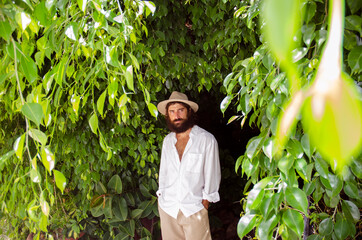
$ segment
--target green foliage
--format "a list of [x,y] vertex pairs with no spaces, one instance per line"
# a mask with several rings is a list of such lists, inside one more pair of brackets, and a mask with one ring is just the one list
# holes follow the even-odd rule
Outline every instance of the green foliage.
[[[355,36],[353,41],[350,37],[344,47],[343,63],[345,73],[340,78],[342,83],[338,88],[337,98],[327,103],[323,121],[315,120],[310,123],[303,122],[307,132],[299,122],[299,110],[304,100],[304,93],[297,93],[300,87],[305,88],[311,84],[321,68],[331,72],[331,68],[340,69],[342,63],[334,67],[326,68],[320,59],[322,55],[328,53],[326,33],[325,29],[331,28],[331,23],[326,21],[329,12],[325,12],[327,2],[319,1],[301,1],[301,5],[296,7],[304,16],[304,20],[293,15],[283,22],[282,16],[291,13],[285,11],[281,14],[273,9],[286,8],[290,6],[290,11],[295,8],[290,1],[280,1],[274,2],[266,1],[261,22],[263,31],[256,33],[261,35],[262,44],[256,48],[254,54],[237,62],[232,71],[224,80],[224,86],[227,91],[227,106],[236,107],[238,114],[230,118],[229,122],[242,118],[241,127],[249,118],[249,125],[260,128],[260,134],[249,140],[245,154],[236,161],[236,172],[241,167],[241,173],[249,178],[249,182],[255,184],[247,194],[244,204],[244,212],[238,225],[239,238],[245,237],[254,227],[256,236],[261,239],[269,239],[273,236],[280,236],[284,239],[299,239],[310,234],[303,229],[304,223],[319,225],[319,234],[312,235],[307,239],[343,239],[356,237],[356,224],[360,221],[359,210],[361,203],[357,193],[360,189],[361,179],[355,168],[361,164],[359,137],[361,120],[359,115],[361,103],[360,90],[350,79],[347,85],[345,77],[347,72],[359,82],[361,77],[356,73],[355,62],[360,57],[352,49],[359,46],[356,39],[362,27],[355,28],[349,22],[356,9],[346,8],[346,21],[344,35]],[[244,18],[251,15],[258,18],[259,12],[254,6],[260,5],[260,1],[250,1],[248,7],[237,10],[239,17]],[[303,111],[302,118],[316,119],[306,107]],[[279,123],[283,114],[287,127],[281,130],[283,123]],[[352,207],[357,212],[355,217],[350,214]],[[347,1],[347,6],[355,5],[355,1]],[[353,185],[356,194],[352,194],[349,188]],[[281,142],[280,130],[285,135]],[[284,150],[280,150],[281,144],[285,146]],[[292,97],[288,105],[284,104]],[[220,111],[226,111],[223,106]],[[355,160],[348,166],[352,159]],[[354,56],[354,60],[348,58]]]
[[[198,92],[205,89],[226,95],[220,106],[221,112],[231,111],[235,113],[228,122],[241,120],[241,127],[248,124],[259,129],[261,134],[249,140],[245,154],[237,159],[235,169],[250,179],[244,191],[250,193],[243,203],[245,212],[238,225],[238,237],[243,237],[255,227],[257,237],[265,239],[278,235],[287,240],[300,237],[302,230],[302,219],[307,216],[316,227],[313,239],[329,238],[340,239],[356,235],[356,225],[360,220],[355,211],[361,207],[359,194],[362,165],[360,156],[340,175],[335,174],[327,159],[316,151],[314,141],[303,131],[300,123],[296,121],[285,143],[286,147],[277,162],[275,156],[279,147],[276,138],[280,113],[285,109],[285,102],[302,86],[308,86],[314,79],[327,38],[326,2],[318,0],[301,1],[303,18],[292,17],[282,30],[290,37],[288,24],[292,22],[297,42],[290,43],[284,52],[288,61],[295,63],[289,72],[281,59],[276,59],[260,27],[260,12],[265,6],[259,1],[213,1],[209,0],[189,1],[173,1],[163,0],[152,2],[136,0],[116,1],[42,0],[13,2],[4,0],[0,2],[0,152],[0,217],[4,218],[12,237],[21,239],[31,231],[37,239],[43,231],[50,239],[55,231],[62,230],[64,235],[76,237],[82,231],[96,238],[113,239],[151,238],[152,233],[144,227],[143,220],[157,216],[155,191],[157,187],[159,151],[165,130],[162,122],[157,119],[156,102],[167,97],[172,90],[188,91],[195,100]],[[346,10],[343,63],[345,72],[357,81],[361,81],[361,52],[356,39],[361,33],[360,14],[362,10],[358,0],[347,0]],[[299,82],[293,87],[295,76],[301,76]]]

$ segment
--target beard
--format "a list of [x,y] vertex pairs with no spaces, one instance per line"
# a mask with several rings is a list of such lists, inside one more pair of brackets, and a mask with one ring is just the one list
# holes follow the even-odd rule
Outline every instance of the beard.
[[167,125],[170,131],[177,133],[182,133],[193,127],[195,123],[194,122],[192,118],[193,117],[188,116],[187,119],[176,119],[172,121],[171,121],[169,117],[166,117],[166,119]]

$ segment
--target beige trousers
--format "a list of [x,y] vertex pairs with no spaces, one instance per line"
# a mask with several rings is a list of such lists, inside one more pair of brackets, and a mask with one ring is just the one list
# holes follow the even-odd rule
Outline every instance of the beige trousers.
[[176,219],[170,216],[159,207],[159,211],[161,223],[162,240],[211,240],[211,236],[209,223],[208,212],[205,208],[194,214],[186,218],[180,210]]

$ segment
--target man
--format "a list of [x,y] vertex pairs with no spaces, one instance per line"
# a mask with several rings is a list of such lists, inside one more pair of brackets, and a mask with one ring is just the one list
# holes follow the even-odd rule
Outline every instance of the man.
[[218,145],[216,140],[212,134],[201,128],[195,125],[195,113],[198,109],[198,105],[194,102],[188,100],[188,98],[185,94],[177,92],[173,92],[168,100],[160,102],[157,107],[160,113],[165,115],[168,126],[171,132],[164,139],[162,148],[159,178],[159,188],[157,192],[161,224],[162,240],[179,240],[177,239],[196,240],[211,239],[208,212],[209,202],[217,202],[220,198],[218,193],[221,176],[219,158]]

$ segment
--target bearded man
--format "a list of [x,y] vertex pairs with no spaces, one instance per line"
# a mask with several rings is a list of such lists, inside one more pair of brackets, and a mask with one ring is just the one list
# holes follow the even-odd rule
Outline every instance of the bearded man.
[[157,107],[159,112],[166,117],[167,125],[171,132],[164,138],[162,149],[159,176],[159,188],[157,192],[161,225],[162,240],[196,240],[211,239],[211,235],[208,214],[209,203],[221,200],[218,193],[221,177],[218,144],[213,135],[195,124],[195,114],[199,107],[195,102],[189,101],[186,95],[176,91],[171,94],[169,99],[159,103]]

